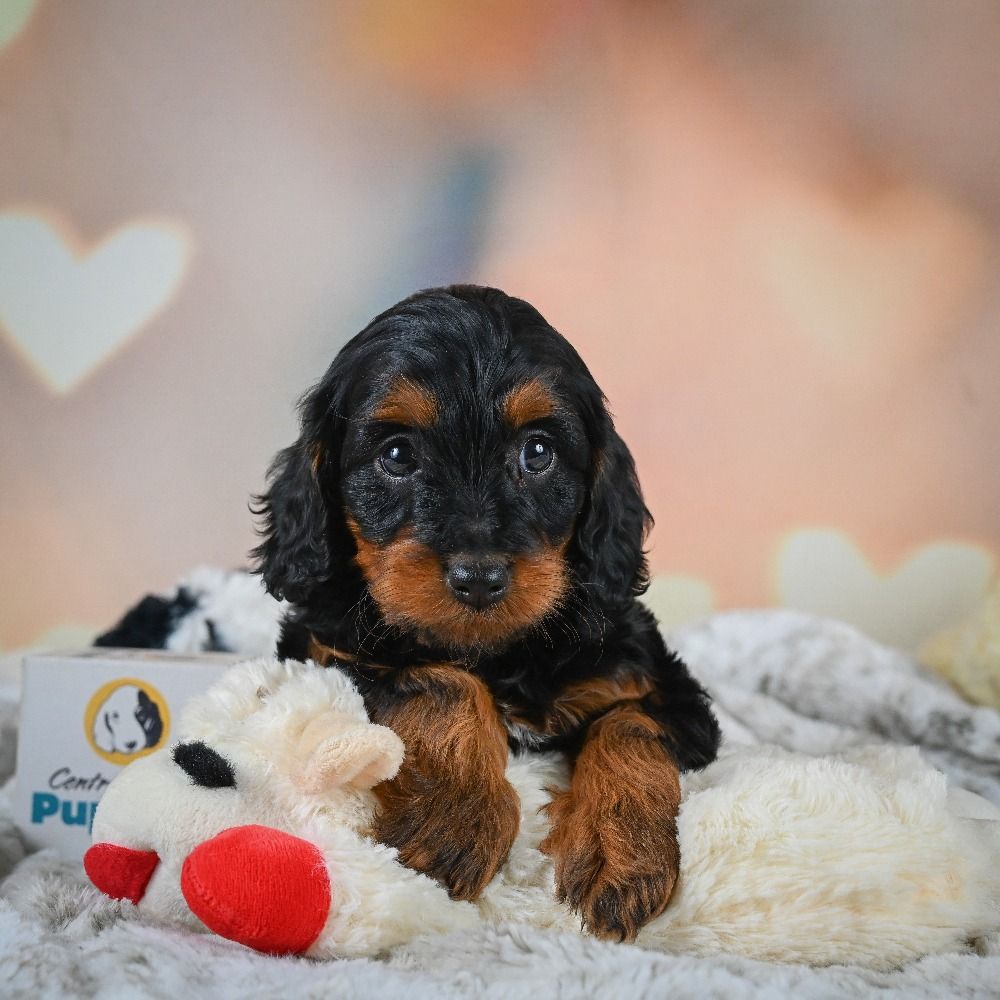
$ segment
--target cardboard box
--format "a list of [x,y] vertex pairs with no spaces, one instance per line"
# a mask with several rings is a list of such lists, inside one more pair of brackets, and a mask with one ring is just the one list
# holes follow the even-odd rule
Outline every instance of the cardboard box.
[[15,817],[31,846],[56,848],[66,859],[79,860],[90,844],[90,825],[103,791],[124,765],[171,743],[173,725],[185,701],[209,687],[230,666],[246,656],[211,653],[194,656],[159,651],[94,648],[71,654],[30,654],[24,658],[22,696],[14,796]]

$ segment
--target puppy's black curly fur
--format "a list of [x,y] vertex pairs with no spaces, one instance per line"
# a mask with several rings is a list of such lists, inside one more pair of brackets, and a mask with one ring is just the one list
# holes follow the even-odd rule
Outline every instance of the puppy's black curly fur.
[[[629,450],[616,432],[602,393],[574,348],[529,304],[490,287],[455,286],[418,293],[381,314],[347,344],[300,404],[301,434],[271,465],[268,491],[257,499],[263,539],[252,555],[270,592],[293,603],[284,625],[278,655],[337,663],[355,676],[373,716],[414,731],[427,729],[428,705],[455,706],[443,664],[481,683],[512,747],[563,748],[573,760],[584,751],[598,721],[627,709],[652,733],[669,768],[700,768],[715,758],[720,734],[705,692],[664,644],[652,615],[636,600],[648,583],[643,544],[650,521]],[[667,901],[647,892],[630,901],[626,886],[604,885],[597,871],[616,867],[604,856],[586,862],[564,856],[562,891],[596,932],[629,936]],[[455,888],[454,872],[470,834],[456,829],[445,859],[412,850],[409,860]],[[604,769],[623,766],[629,747],[615,743]],[[569,825],[575,812],[564,801],[560,811]],[[403,841],[416,838],[412,812]],[[577,850],[555,839],[553,853]],[[599,793],[582,787],[573,792],[577,799]]]

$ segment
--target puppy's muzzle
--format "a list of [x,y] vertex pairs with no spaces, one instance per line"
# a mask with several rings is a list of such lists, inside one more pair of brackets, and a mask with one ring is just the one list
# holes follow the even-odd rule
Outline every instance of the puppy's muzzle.
[[506,562],[498,559],[485,558],[457,557],[449,562],[445,575],[446,584],[456,599],[464,605],[477,610],[483,610],[501,601],[508,591],[511,583],[511,572]]

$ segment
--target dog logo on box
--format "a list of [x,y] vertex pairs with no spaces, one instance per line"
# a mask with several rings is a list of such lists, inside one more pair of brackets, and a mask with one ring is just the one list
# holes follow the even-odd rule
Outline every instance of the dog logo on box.
[[84,723],[85,734],[90,745],[99,756],[111,763],[123,765],[154,751],[166,740],[169,729],[169,712],[166,701],[158,691],[147,682],[133,678],[119,678],[100,687],[90,699],[85,712]]

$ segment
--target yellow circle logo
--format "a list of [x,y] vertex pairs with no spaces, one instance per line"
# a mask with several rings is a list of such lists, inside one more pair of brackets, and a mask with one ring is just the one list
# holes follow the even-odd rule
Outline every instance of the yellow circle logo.
[[167,702],[161,694],[147,682],[133,678],[117,678],[99,688],[89,700],[84,717],[84,728],[89,744],[100,757],[113,764],[123,765],[153,752],[168,738],[170,720]]

